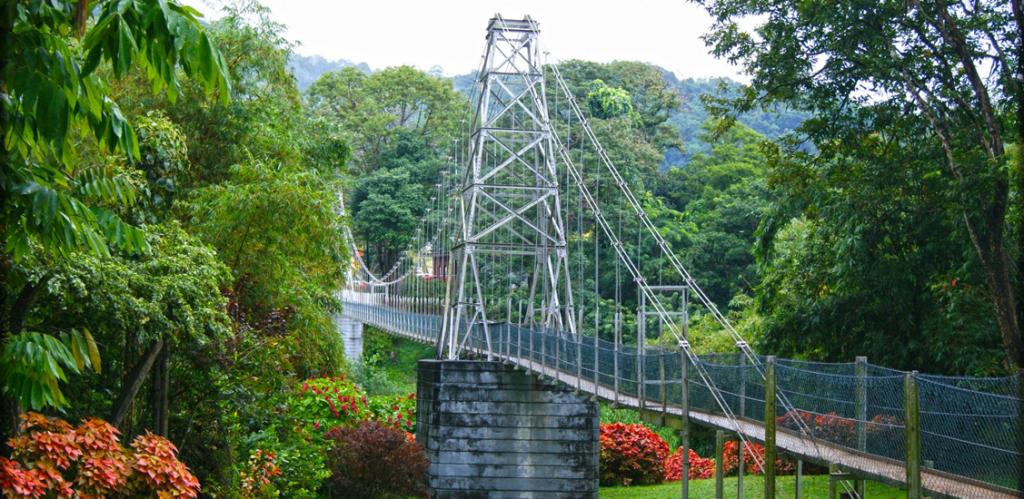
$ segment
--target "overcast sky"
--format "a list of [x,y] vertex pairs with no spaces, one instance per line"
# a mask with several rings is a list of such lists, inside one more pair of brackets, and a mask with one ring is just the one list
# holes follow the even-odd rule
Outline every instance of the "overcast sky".
[[[477,68],[482,53],[487,20],[496,13],[510,19],[528,14],[540,23],[542,45],[554,60],[575,58],[605,62],[615,60],[636,60],[653,63],[671,70],[681,77],[726,76],[742,80],[739,69],[711,56],[700,37],[710,27],[711,19],[700,7],[684,0],[631,0],[447,0],[443,1],[383,0],[262,0],[272,11],[272,18],[288,27],[287,37],[300,43],[297,53],[367,63],[375,69],[407,63],[424,70],[440,65],[447,75],[461,74]],[[209,16],[216,17],[220,0],[193,0],[193,4]]]

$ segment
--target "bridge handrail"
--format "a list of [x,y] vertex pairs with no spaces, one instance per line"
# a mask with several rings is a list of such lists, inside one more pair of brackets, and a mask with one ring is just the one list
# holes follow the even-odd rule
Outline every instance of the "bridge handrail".
[[[1018,488],[1019,470],[1024,458],[1015,447],[1020,430],[1022,399],[1008,394],[1016,392],[1019,381],[1013,377],[990,378],[921,375],[921,432],[929,437],[922,442],[922,457],[932,462],[931,468],[948,475],[962,477],[965,483],[986,483],[997,488]],[[903,461],[902,424],[903,404],[902,371],[872,365],[860,376],[835,375],[833,371],[845,369],[846,363],[807,362],[795,359],[779,359],[777,372],[779,388],[787,392],[795,407],[778,418],[780,429],[796,430],[794,420],[810,421],[810,438],[894,461]],[[666,409],[679,403],[680,356],[676,350],[646,348],[638,358],[636,348],[625,344],[616,350],[613,343],[601,339],[597,341],[598,372],[594,375],[594,347],[589,339],[577,346],[575,338],[553,332],[502,324],[492,330],[494,354],[503,359],[518,358],[535,366],[547,366],[575,376],[577,361],[586,367],[581,371],[605,389],[615,389],[615,397],[638,397],[637,386],[646,385],[641,402],[651,410]],[[728,407],[743,420],[763,419],[763,384],[751,365],[727,365],[728,355],[702,355],[697,357],[717,384]],[[436,339],[440,319],[436,315],[411,312],[369,303],[361,303],[350,293],[343,312],[351,317],[428,343]],[[707,387],[691,376],[690,407],[713,414],[721,413]],[[854,406],[857,383],[864,383],[867,395],[864,419],[858,419]],[[963,386],[976,382],[991,388],[987,391],[972,390]],[[867,435],[862,449],[857,440],[858,427]],[[472,333],[470,341],[483,349],[483,339]],[[614,372],[613,355],[618,357],[619,372]]]

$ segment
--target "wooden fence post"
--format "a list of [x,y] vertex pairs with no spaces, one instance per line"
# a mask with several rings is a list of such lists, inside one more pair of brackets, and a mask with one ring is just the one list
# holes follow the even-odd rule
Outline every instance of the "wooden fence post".
[[905,408],[904,422],[905,430],[905,459],[907,494],[907,499],[922,499],[920,429],[919,392],[917,382],[917,372],[906,373],[904,386]]
[[[746,371],[747,364],[745,352],[741,352],[739,358],[739,380],[738,411],[737,415],[741,418],[745,417],[746,397]],[[743,499],[744,495],[744,484],[745,466],[744,455],[746,444],[742,438],[738,443],[739,446],[737,468],[737,499]]]
[[[867,410],[867,356],[857,356],[855,360],[856,389],[855,392],[855,411],[857,447],[861,452],[866,452],[866,432]],[[865,498],[865,481],[861,479],[854,480],[854,490],[859,498]]]
[[638,406],[642,413],[645,406],[645,386],[644,382],[645,370],[645,360],[646,328],[646,315],[641,314],[637,326],[637,350],[636,354],[637,392]]
[[803,467],[803,459],[798,459],[796,464],[795,481],[795,499],[802,499],[802,489]]
[[768,356],[766,360],[765,373],[765,395],[764,420],[765,430],[764,445],[765,449],[763,466],[764,482],[764,499],[775,499],[775,472],[774,465],[776,458],[776,383],[775,356]]
[[666,425],[667,407],[667,392],[666,377],[665,360],[667,352],[664,346],[659,346],[659,375],[660,387],[659,392],[661,407],[660,425],[664,427]]
[[688,478],[690,465],[689,460],[690,438],[689,401],[688,378],[688,364],[689,360],[687,354],[684,341],[680,341],[681,380],[681,409],[682,423],[680,432],[681,448],[681,495],[682,499],[688,499],[689,478]]
[[718,430],[720,431],[716,431],[715,452],[716,457],[715,464],[715,495],[716,499],[724,499],[724,445],[726,436],[724,431]]
[[836,477],[838,473],[838,465],[835,463],[829,463],[829,474],[828,497],[830,499],[838,499],[837,493],[837,489],[838,481]]

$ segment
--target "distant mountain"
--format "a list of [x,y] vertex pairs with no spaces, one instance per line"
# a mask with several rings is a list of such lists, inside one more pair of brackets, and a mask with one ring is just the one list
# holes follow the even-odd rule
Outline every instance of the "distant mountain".
[[[701,95],[715,95],[737,91],[742,84],[728,78],[679,78],[669,70],[658,67],[666,84],[680,95],[681,103],[679,109],[670,116],[669,122],[677,127],[685,145],[685,151],[672,150],[666,151],[662,164],[663,168],[685,164],[694,153],[710,151],[710,146],[702,138],[702,126],[709,116],[701,100]],[[738,121],[769,138],[776,138],[797,128],[809,115],[804,113],[781,107],[772,111],[755,111],[741,115]],[[356,63],[343,59],[331,61],[319,56],[305,56],[294,54],[289,65],[297,80],[299,88],[304,91],[324,73],[348,67],[354,67],[365,73],[373,71],[367,63]],[[451,77],[454,89],[467,96],[471,94],[477,75],[475,71]],[[427,73],[441,77],[443,69],[435,65]]]
[[[678,79],[672,72],[662,69],[663,77],[668,85],[676,90],[682,102],[679,110],[671,115],[669,119],[679,130],[686,149],[685,154],[677,151],[667,153],[663,166],[682,164],[694,153],[708,151],[711,147],[701,139],[702,127],[709,115],[701,100],[701,95],[715,95],[728,94],[739,90],[742,84],[728,78],[692,78]],[[806,113],[782,107],[769,111],[753,111],[739,116],[738,121],[770,139],[776,138],[797,128],[810,115]]]
[[[675,90],[680,95],[681,103],[679,109],[670,115],[669,120],[679,131],[685,147],[685,152],[674,149],[666,151],[662,164],[662,168],[686,164],[691,156],[696,153],[710,151],[710,145],[702,139],[702,127],[709,115],[701,100],[702,95],[718,95],[722,92],[728,93],[738,91],[742,84],[728,78],[690,78],[680,79],[669,70],[655,66],[660,71],[667,86]],[[741,115],[738,120],[764,136],[773,139],[797,128],[810,115],[781,107],[772,111],[755,111]],[[478,73],[474,72],[452,77],[454,89],[467,96],[471,94]]]
[[304,91],[324,73],[333,71],[337,71],[346,67],[354,67],[365,73],[370,73],[371,69],[369,65],[365,63],[355,63],[346,59],[328,60],[318,55],[310,56],[305,56],[297,54],[293,54],[289,62],[289,67],[296,78],[299,89]]

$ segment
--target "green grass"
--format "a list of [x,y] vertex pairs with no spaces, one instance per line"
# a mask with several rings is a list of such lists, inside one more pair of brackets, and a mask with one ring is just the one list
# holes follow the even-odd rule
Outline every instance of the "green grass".
[[[673,481],[659,485],[628,487],[601,487],[599,493],[600,498],[623,499],[657,499],[677,497],[681,495],[680,481]],[[803,497],[815,499],[828,497],[828,477],[824,475],[809,476],[805,475],[803,479]],[[895,499],[904,498],[906,493],[896,488],[873,482],[868,482],[865,496],[880,499]],[[715,498],[715,479],[689,481],[691,499]],[[744,476],[744,499],[763,499],[763,476]],[[795,498],[794,476],[777,477],[777,498]],[[733,476],[724,478],[724,497],[734,499],[737,495],[737,478]],[[840,485],[839,492],[844,490]]]
[[399,338],[394,339],[395,356],[394,360],[389,362],[386,368],[390,377],[397,382],[406,387],[407,391],[415,392],[417,377],[417,367],[419,359],[434,358],[436,352],[435,347],[426,345],[416,342]]
[[416,391],[418,360],[426,358],[432,358],[436,355],[434,347],[391,336],[372,327],[367,327],[364,331],[363,360],[355,366],[354,374],[356,380],[369,395],[404,395]]

